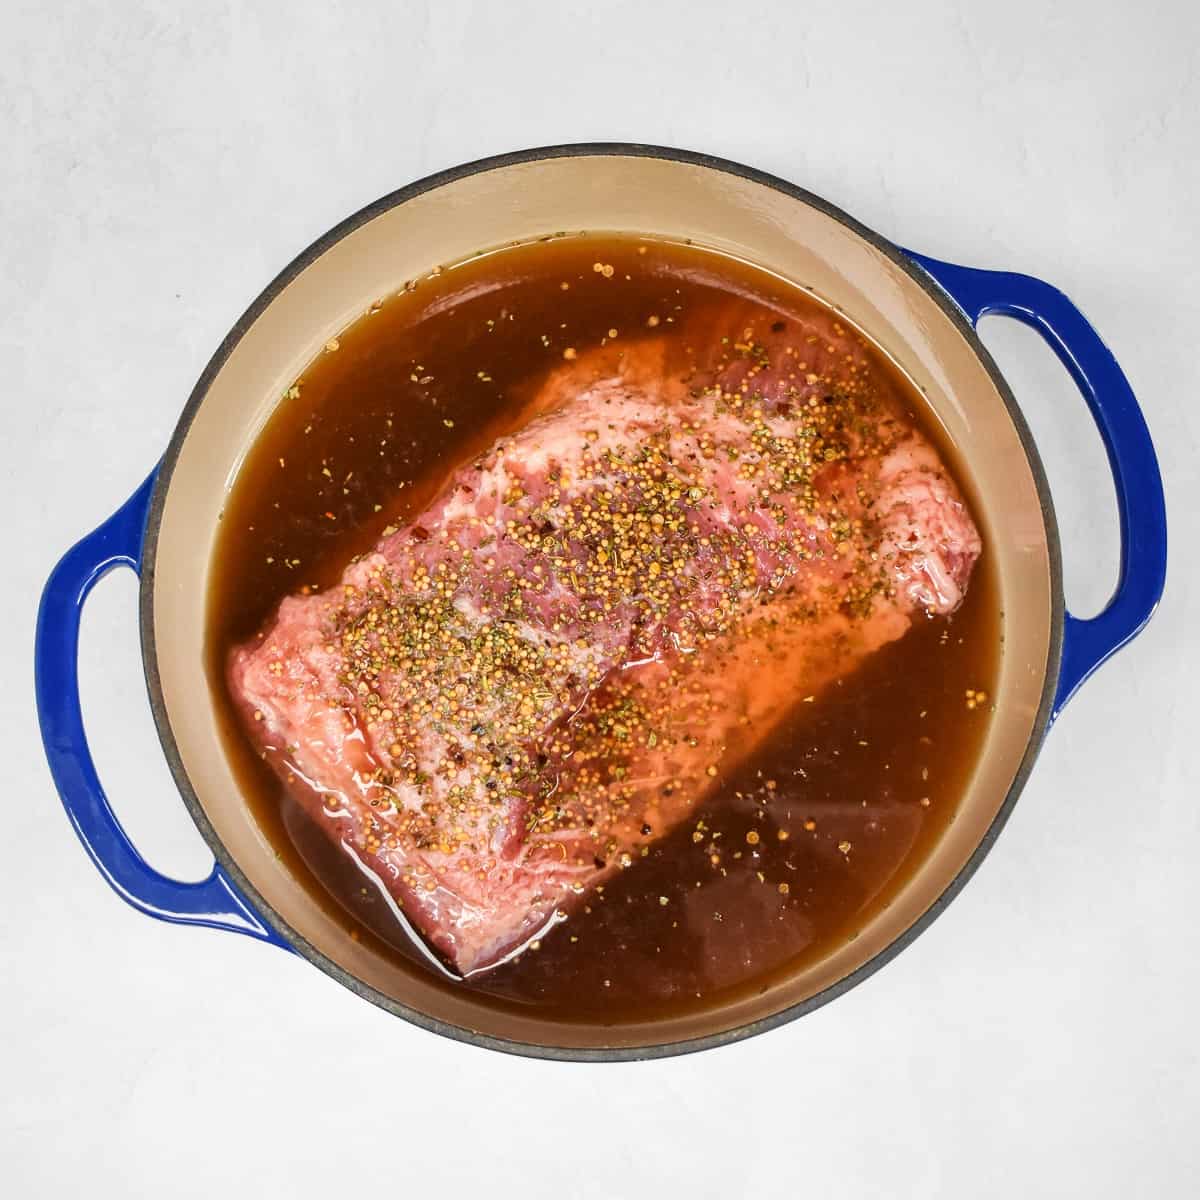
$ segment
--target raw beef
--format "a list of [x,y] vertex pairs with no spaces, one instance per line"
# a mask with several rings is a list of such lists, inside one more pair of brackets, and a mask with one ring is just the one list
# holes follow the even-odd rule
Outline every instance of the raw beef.
[[652,841],[685,820],[721,776],[762,742],[793,705],[811,699],[925,614],[949,613],[960,603],[981,543],[952,477],[856,336],[836,324],[770,323],[733,304],[703,325],[565,362],[524,400],[519,429],[451,476],[432,505],[348,567],[339,585],[318,594],[286,598],[268,629],[231,655],[227,676],[252,738],[311,817],[372,877],[451,969],[470,976],[518,953],[568,914],[578,897],[638,860]]

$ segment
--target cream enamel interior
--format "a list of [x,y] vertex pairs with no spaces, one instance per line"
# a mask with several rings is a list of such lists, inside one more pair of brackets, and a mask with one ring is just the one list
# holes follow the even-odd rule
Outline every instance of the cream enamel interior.
[[[682,1041],[738,1027],[796,1004],[843,979],[903,933],[937,899],[975,850],[1001,807],[1027,749],[1043,693],[1053,622],[1051,550],[1036,481],[1016,427],[989,372],[946,314],[896,263],[847,226],[814,206],[755,181],[703,165],[650,157],[589,155],[547,158],[501,166],[455,179],[382,212],[337,241],[286,285],[245,332],[211,382],[178,453],[162,508],[152,587],[154,644],[165,716],[191,787],[217,836],[251,884],[291,928],[327,958],[369,987],[427,1016],[492,1037],[556,1047],[643,1046]],[[453,996],[398,971],[325,917],[281,865],[244,804],[221,746],[204,674],[203,649],[206,587],[214,536],[225,495],[245,452],[285,388],[332,335],[409,278],[491,246],[563,230],[623,230],[693,240],[749,260],[815,291],[871,335],[920,386],[967,464],[986,539],[998,565],[1006,639],[994,720],[968,795],[940,844],[898,897],[853,941],[782,985],[713,1013],[644,1025],[613,1028],[562,1025],[498,1014],[464,994]]]

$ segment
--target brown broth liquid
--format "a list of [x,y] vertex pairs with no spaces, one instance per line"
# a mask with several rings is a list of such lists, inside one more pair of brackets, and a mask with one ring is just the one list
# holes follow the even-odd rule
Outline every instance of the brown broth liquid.
[[[415,516],[432,498],[451,469],[511,430],[512,398],[561,364],[563,348],[599,345],[613,330],[637,337],[653,313],[661,331],[737,293],[784,320],[820,305],[812,296],[761,270],[693,246],[629,236],[577,236],[551,238],[482,255],[411,283],[352,325],[310,365],[252,447],[227,500],[216,548],[208,612],[208,671],[231,761],[255,816],[290,869],[306,882],[315,902],[408,973],[435,971],[352,861],[312,823],[244,736],[224,679],[230,648],[256,634],[286,594],[336,583],[350,558],[372,547],[388,524]],[[967,707],[968,688],[993,693],[1001,639],[998,594],[986,542],[964,603],[950,618],[919,619],[907,636],[874,654],[852,675],[796,709],[750,759],[722,777],[689,823],[657,841],[649,855],[615,878],[520,958],[462,982],[446,978],[443,986],[473,989],[501,1008],[537,1009],[551,1020],[633,1021],[707,1008],[780,978],[841,946],[897,893],[952,820],[987,733],[988,707]],[[877,369],[889,373],[970,498],[958,459],[915,388],[877,351]],[[701,843],[692,840],[697,820],[708,828]]]

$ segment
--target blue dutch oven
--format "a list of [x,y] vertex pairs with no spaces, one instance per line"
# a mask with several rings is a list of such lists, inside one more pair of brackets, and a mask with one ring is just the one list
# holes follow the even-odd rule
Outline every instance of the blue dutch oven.
[[[493,1048],[549,1058],[611,1060],[660,1056],[722,1044],[772,1027],[824,1004],[884,964],[933,920],[978,866],[1010,813],[1049,726],[1086,677],[1145,626],[1161,594],[1166,566],[1166,522],[1160,474],[1147,426],[1118,363],[1078,309],[1054,287],[1027,276],[951,265],[897,247],[814,195],[750,168],[699,154],[641,145],[597,144],[553,147],[486,159],[413,183],[357,213],[303,252],[252,304],[217,351],[188,400],[164,459],[118,511],[66,553],[47,582],[37,623],[36,699],[49,766],[68,816],[93,863],[124,901],[157,919],[242,933],[298,953],[360,995],[430,1030]],[[347,934],[273,852],[241,795],[224,751],[203,670],[204,608],[213,539],[229,481],[278,397],[333,334],[408,279],[479,250],[564,229],[628,231],[687,239],[759,264],[812,289],[866,331],[920,387],[961,454],[1001,591],[1005,642],[990,734],[954,822],[892,903],[845,944],[766,992],[699,1014],[618,1026],[570,1024],[496,1011],[477,996],[407,971]],[[204,882],[183,884],[153,870],[126,836],[108,803],[83,734],[76,661],[81,609],[94,583],[118,565],[139,572],[143,657],[151,705],[165,753],[184,800],[217,860]],[[1122,560],[1117,588],[1101,614],[1080,620],[1065,610],[1056,523],[1039,458],[1019,408],[974,329],[989,312],[1015,318],[1040,333],[1073,378],[1102,435],[1117,492]]]

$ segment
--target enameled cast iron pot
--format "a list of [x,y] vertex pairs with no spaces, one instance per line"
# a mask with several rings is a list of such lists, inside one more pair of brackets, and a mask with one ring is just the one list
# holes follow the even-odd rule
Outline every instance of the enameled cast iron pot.
[[[762,172],[703,155],[640,145],[598,144],[555,147],[500,156],[444,172],[390,194],[348,219],[301,254],[255,301],[214,355],[188,401],[163,461],[120,510],[64,556],[45,587],[36,635],[37,702],[50,767],[67,812],[93,862],[125,901],[159,919],[237,931],[298,953],[368,1000],[433,1031],[488,1047],[549,1058],[607,1060],[661,1056],[735,1041],[808,1012],[865,978],[928,926],[979,864],[1010,812],[1048,728],[1081,681],[1146,623],[1162,591],[1167,536],[1161,481],[1148,430],[1120,367],[1079,311],[1056,289],[1025,276],[952,266],[898,248],[819,198]],[[271,850],[241,795],[221,744],[203,667],[204,611],[214,535],[229,483],[280,395],[330,337],[407,279],[487,247],[561,230],[626,231],[684,238],[751,261],[815,291],[873,337],[921,389],[969,465],[969,485],[999,577],[1006,638],[990,732],[958,816],[912,879],[860,935],[779,986],[702,1015],[613,1028],[567,1025],[496,1013],[466,992],[451,994],[394,968],[323,913]],[[80,610],[94,582],[118,564],[139,571],[142,656],[157,730],[184,801],[217,858],[212,874],[202,883],[175,882],[150,868],[121,830],[98,780],[83,733],[76,677]],[[973,327],[984,313],[1006,313],[1043,335],[1079,386],[1104,439],[1117,490],[1122,540],[1119,584],[1103,613],[1082,621],[1065,612],[1056,523],[1039,458],[1019,409]]]

